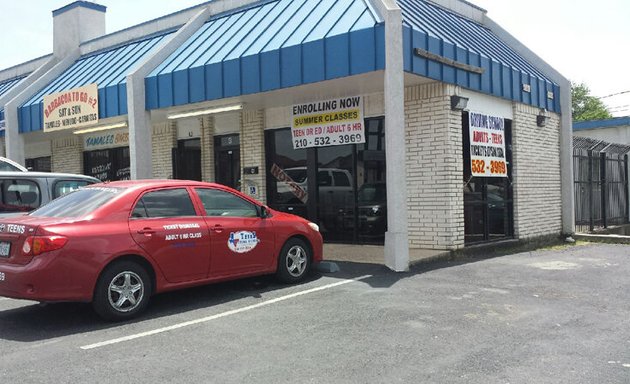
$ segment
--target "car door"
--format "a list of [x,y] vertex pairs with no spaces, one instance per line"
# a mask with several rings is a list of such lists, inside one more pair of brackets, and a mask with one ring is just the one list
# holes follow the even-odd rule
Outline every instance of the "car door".
[[275,237],[271,220],[259,218],[257,206],[245,199],[233,193],[221,189],[205,188],[195,188],[206,212],[205,220],[209,228],[213,255],[208,276],[215,277],[244,274],[252,272],[271,269],[275,253]]
[[129,228],[132,236],[137,244],[155,260],[168,282],[180,282],[206,278],[211,255],[210,246],[210,237],[204,218],[196,213],[194,206],[187,189],[182,187],[152,190],[144,193],[136,203],[129,220]]

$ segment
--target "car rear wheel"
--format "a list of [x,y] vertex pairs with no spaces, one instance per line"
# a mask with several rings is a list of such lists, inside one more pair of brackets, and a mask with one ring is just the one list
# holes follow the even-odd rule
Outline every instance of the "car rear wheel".
[[129,261],[117,262],[107,267],[98,280],[94,295],[93,306],[98,315],[107,320],[118,321],[129,319],[137,315],[145,309],[148,303],[152,288],[150,278],[145,268],[135,262]]
[[276,275],[279,280],[286,283],[296,283],[304,279],[310,269],[311,260],[312,260],[310,248],[308,246],[304,241],[296,238],[292,238],[285,243],[280,253],[278,263],[278,267]]

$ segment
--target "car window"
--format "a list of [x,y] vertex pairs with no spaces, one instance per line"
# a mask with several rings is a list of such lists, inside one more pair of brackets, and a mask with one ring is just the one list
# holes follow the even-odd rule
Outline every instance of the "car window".
[[319,171],[318,174],[318,185],[321,186],[331,186],[332,184],[332,178],[329,173],[328,171]]
[[59,197],[65,194],[79,189],[90,184],[94,184],[92,182],[85,180],[61,180],[54,183],[53,194],[53,198]]
[[333,175],[335,186],[351,186],[350,181],[346,173],[335,171],[334,170]]
[[132,212],[132,217],[136,218],[141,217],[147,217],[151,218],[164,217],[196,216],[195,210],[187,190],[180,187],[180,189],[170,189],[151,191],[144,194]]
[[1,185],[0,192],[0,212],[4,213],[11,212],[27,212],[39,207],[41,200],[41,194],[38,184],[30,180],[12,179],[5,179],[0,181]]
[[42,217],[80,217],[89,214],[109,201],[119,193],[121,189],[109,188],[85,188],[66,194],[34,211],[30,213],[31,216]]
[[197,188],[196,191],[199,196],[206,211],[206,216],[242,217],[258,217],[258,212],[255,205],[231,193],[222,190]]

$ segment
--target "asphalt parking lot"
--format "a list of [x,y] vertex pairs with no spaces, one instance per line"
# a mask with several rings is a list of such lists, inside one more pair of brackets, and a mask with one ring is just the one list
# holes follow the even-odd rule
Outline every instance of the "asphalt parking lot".
[[120,324],[105,323],[85,304],[57,304],[42,306],[37,303],[0,298],[0,383],[75,383],[79,382],[178,383],[626,383],[630,382],[630,246],[600,244],[530,252],[494,258],[425,264],[415,267],[410,273],[396,274],[377,264],[340,263],[341,273],[313,275],[309,282],[296,286],[281,285],[266,277],[169,293],[154,297],[146,314],[136,321]]

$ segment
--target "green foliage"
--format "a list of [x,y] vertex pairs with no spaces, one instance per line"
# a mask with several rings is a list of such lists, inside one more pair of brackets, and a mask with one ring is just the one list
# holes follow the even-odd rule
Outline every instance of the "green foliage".
[[612,118],[613,116],[608,110],[605,104],[599,99],[591,95],[589,87],[583,83],[572,83],[572,106],[573,120],[576,121],[599,120]]

